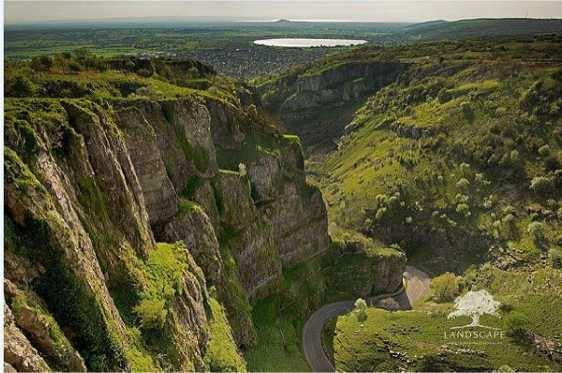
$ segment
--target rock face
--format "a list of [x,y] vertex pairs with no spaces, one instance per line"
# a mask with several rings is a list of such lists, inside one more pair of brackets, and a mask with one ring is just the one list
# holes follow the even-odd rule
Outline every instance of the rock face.
[[[326,212],[319,190],[305,183],[303,158],[299,143],[263,122],[253,108],[238,107],[215,100],[190,97],[161,100],[135,99],[91,102],[87,100],[11,101],[6,113],[5,166],[7,302],[6,313],[6,369],[29,370],[154,370],[168,366],[178,370],[204,370],[207,341],[208,287],[214,286],[224,306],[239,346],[250,345],[255,340],[249,302],[272,292],[281,279],[281,266],[294,264],[325,251],[328,246]],[[153,254],[162,242],[186,242],[180,259]],[[173,279],[171,290],[164,286],[172,274],[155,268],[173,267],[178,260],[186,267],[181,276]]]
[[345,127],[351,120],[354,110],[354,103],[378,90],[394,81],[408,65],[396,62],[368,62],[348,61],[343,63],[338,63],[327,67],[312,65],[302,72],[285,76],[269,84],[264,85],[259,88],[264,106],[279,115],[283,123],[288,129],[301,137],[305,146],[327,146],[328,150],[334,148],[334,140],[342,135]]
[[[9,265],[19,269],[6,275],[17,289],[31,289],[26,302],[22,304],[20,290],[7,295],[8,304],[13,308],[17,325],[25,330],[51,369],[67,368],[77,371],[83,368],[82,356],[88,369],[102,370],[133,369],[153,369],[158,363],[144,351],[139,337],[132,337],[129,331],[134,318],[134,306],[148,285],[144,264],[155,246],[142,190],[127,145],[110,109],[84,102],[51,102],[31,107],[32,114],[17,105],[7,121],[6,150],[5,154],[7,227],[5,244]],[[193,273],[186,272],[184,292],[176,296],[169,308],[173,316],[162,327],[162,332],[174,335],[167,343],[167,350],[183,352],[170,358],[170,363],[182,369],[203,369],[203,348],[206,344],[205,285],[204,278],[195,282]],[[45,334],[59,329],[58,341],[50,341]]]

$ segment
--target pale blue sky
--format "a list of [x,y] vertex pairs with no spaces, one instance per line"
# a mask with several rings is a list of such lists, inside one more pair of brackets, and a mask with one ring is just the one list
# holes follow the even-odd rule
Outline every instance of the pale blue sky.
[[5,19],[7,23],[32,22],[56,20],[74,20],[145,17],[217,17],[251,18],[261,20],[284,18],[299,19],[321,19],[390,22],[415,22],[439,19],[452,20],[468,18],[490,17],[494,18],[503,17],[562,18],[562,1],[386,1],[364,0],[336,1],[269,0],[255,1],[226,0],[222,1],[166,1],[162,0],[144,1],[41,1],[13,0],[5,3]]

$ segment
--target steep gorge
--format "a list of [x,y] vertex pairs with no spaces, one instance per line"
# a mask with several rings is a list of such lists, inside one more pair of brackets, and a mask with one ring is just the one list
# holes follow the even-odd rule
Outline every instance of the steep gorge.
[[318,151],[325,152],[334,150],[336,142],[344,133],[345,125],[351,121],[358,106],[369,96],[394,81],[409,65],[392,59],[371,61],[354,55],[350,56],[341,56],[330,56],[305,66],[295,68],[282,75],[259,84],[257,89],[262,98],[264,106],[275,115],[288,130],[297,134],[303,139],[303,145],[311,152]]
[[[217,101],[209,102],[194,95],[169,99],[51,100],[35,99],[9,100],[6,115],[6,277],[7,313],[15,321],[5,327],[8,336],[22,341],[7,344],[7,363],[18,369],[97,369],[101,370],[166,368],[186,370],[205,370],[209,320],[215,316],[209,311],[209,290],[214,287],[228,317],[238,346],[250,346],[255,340],[250,312],[250,300],[270,294],[280,279],[282,265],[294,264],[326,251],[329,243],[325,208],[319,191],[305,182],[300,144],[251,117],[244,108]],[[229,143],[220,143],[220,135],[228,134]]]

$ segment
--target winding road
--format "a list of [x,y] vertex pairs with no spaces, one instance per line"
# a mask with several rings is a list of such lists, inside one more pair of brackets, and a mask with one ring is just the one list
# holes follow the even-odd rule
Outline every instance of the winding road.
[[[327,304],[313,313],[304,325],[302,340],[304,353],[306,360],[314,372],[334,372],[335,368],[326,354],[322,345],[322,331],[325,324],[328,320],[348,312],[354,307],[354,300],[350,300]],[[380,306],[381,301],[391,298],[399,309],[411,309],[413,304],[419,299],[426,294],[429,289],[430,281],[430,277],[425,273],[412,266],[406,266],[403,277],[406,285],[394,293],[381,295],[367,300],[370,305]]]

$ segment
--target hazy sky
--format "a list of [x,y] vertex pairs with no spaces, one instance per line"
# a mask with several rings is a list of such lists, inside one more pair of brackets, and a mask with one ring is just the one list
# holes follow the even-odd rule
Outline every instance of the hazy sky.
[[282,18],[299,19],[322,19],[390,22],[414,22],[440,19],[451,20],[482,17],[521,17],[544,18],[562,18],[562,1],[386,1],[366,0],[332,1],[269,0],[255,1],[226,0],[220,1],[167,1],[161,0],[143,1],[47,1],[14,0],[5,2],[5,19],[7,23],[31,22],[55,20],[74,20],[141,17],[214,17],[252,18],[258,20],[265,20]]

